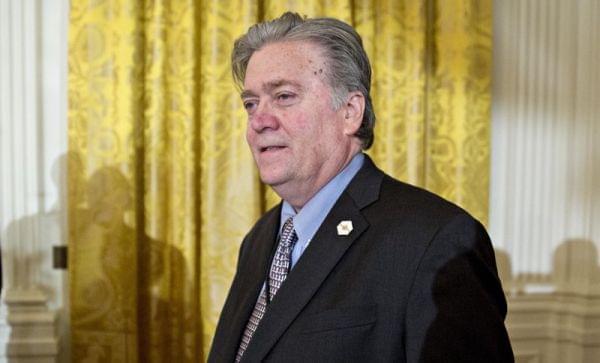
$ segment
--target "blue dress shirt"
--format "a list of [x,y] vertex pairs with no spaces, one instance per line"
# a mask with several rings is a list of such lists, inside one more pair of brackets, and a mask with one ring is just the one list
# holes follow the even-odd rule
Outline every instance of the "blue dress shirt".
[[312,238],[344,190],[362,166],[364,159],[363,153],[358,153],[342,171],[331,180],[310,199],[297,214],[294,209],[288,202],[284,201],[281,211],[279,235],[284,222],[290,217],[293,217],[293,225],[298,237],[297,241],[292,252],[290,269],[294,266],[310,243]]

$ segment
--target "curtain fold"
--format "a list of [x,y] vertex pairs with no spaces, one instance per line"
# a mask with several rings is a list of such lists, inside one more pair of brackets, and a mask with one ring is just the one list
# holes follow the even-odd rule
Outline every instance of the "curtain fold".
[[277,195],[261,184],[245,139],[246,116],[230,75],[229,57],[234,40],[257,21],[274,18],[289,9],[310,16],[333,16],[353,24],[361,34],[373,66],[373,99],[378,119],[374,146],[369,152],[382,169],[403,180],[430,189],[460,204],[485,223],[487,218],[489,167],[489,129],[491,57],[491,1],[408,1],[194,1],[72,0],[69,39],[69,224],[72,351],[74,362],[92,359],[132,362],[205,360],[222,304],[235,270],[238,246],[244,235],[265,210],[280,201]]

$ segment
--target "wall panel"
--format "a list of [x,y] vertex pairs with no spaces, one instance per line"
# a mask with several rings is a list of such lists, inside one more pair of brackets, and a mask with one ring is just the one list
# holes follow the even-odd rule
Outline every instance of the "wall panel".
[[499,267],[509,302],[508,326],[519,361],[557,362],[561,361],[583,362],[600,361],[600,258],[600,71],[600,27],[600,2],[596,0],[499,0],[494,2],[494,59],[492,121],[492,171],[490,197],[490,233],[496,248]]

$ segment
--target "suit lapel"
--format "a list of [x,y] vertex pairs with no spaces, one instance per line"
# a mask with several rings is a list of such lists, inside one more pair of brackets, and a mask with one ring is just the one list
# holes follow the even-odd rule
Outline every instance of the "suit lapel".
[[[279,224],[280,208],[276,208],[266,219],[265,223],[250,233],[244,246],[255,246],[252,251],[242,251],[240,258],[238,270],[244,274],[237,274],[230,289],[230,294],[221,314],[221,319],[217,332],[223,332],[222,336],[218,337],[221,342],[219,352],[222,361],[233,361],[239,345],[240,339],[249,317],[253,309],[264,281],[275,244]],[[213,345],[217,345],[216,339]]]
[[[338,200],[313,238],[310,244],[275,296],[253,337],[251,342],[243,357],[243,361],[260,361],[265,357],[293,321],[311,299],[350,246],[354,243],[369,226],[360,209],[377,199],[380,185],[383,174],[376,169],[370,159],[366,156],[365,164]],[[338,235],[337,226],[341,221],[352,221],[353,230],[347,235]]]

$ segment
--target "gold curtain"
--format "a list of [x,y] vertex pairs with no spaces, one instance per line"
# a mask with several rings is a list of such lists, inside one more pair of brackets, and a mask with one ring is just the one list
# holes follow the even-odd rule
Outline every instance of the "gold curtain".
[[230,76],[229,57],[233,41],[256,21],[276,17],[287,9],[311,16],[334,16],[354,24],[362,36],[374,68],[373,97],[378,120],[375,144],[370,153],[380,167],[396,177],[427,188],[457,202],[485,222],[488,206],[491,15],[491,0],[317,1],[198,1],[72,0],[69,39],[69,222],[72,353],[74,362],[92,359],[115,362],[197,361],[205,359],[223,300],[234,272],[239,243],[256,219],[279,199],[260,183],[244,139],[245,115]]

